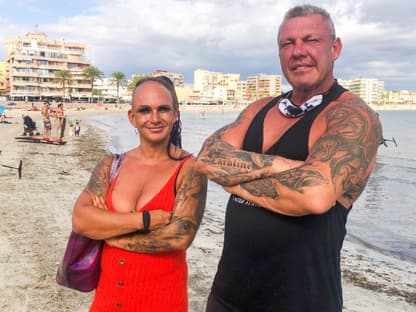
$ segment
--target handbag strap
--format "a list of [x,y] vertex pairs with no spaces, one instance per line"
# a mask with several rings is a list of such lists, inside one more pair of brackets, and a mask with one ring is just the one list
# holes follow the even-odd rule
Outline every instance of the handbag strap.
[[110,178],[110,184],[119,171],[123,160],[124,160],[126,153],[123,153],[119,154],[114,154],[113,157],[112,163],[110,169],[109,180]]

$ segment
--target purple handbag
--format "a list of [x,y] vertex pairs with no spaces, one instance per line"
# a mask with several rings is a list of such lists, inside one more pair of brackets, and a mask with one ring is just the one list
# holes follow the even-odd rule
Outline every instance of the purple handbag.
[[103,240],[94,240],[76,233],[72,231],[67,244],[63,260],[58,268],[56,276],[56,282],[60,285],[84,292],[88,292],[94,290],[97,286],[101,271],[100,264],[101,255],[103,244]]
[[[71,231],[71,232],[62,261],[58,268],[56,276],[56,281],[59,285],[84,292],[88,292],[93,290],[97,287],[101,270],[101,254],[104,242],[103,240],[94,240]],[[120,167],[121,163],[124,158],[124,154],[114,156],[110,171],[110,184]]]

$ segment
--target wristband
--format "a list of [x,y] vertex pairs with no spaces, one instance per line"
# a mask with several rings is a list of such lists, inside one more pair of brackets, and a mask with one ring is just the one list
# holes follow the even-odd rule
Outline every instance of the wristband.
[[150,217],[150,213],[146,210],[142,212],[143,224],[143,228],[142,232],[144,233],[148,233],[149,231],[150,224],[151,220]]

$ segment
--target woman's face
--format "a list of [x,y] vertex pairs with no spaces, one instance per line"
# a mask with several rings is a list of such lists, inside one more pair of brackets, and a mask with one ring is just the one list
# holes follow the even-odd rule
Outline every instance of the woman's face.
[[131,123],[139,132],[141,143],[148,142],[154,144],[161,144],[165,147],[169,140],[170,133],[174,123],[178,117],[178,110],[174,108],[172,96],[169,91],[160,83],[153,81],[147,81],[136,88],[133,98],[132,107],[129,113],[129,119]]

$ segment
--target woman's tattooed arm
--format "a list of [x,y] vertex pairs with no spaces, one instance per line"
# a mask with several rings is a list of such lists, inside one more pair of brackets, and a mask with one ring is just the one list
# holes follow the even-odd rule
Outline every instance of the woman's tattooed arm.
[[191,167],[187,172],[176,196],[174,210],[171,222],[167,225],[145,234],[135,233],[113,238],[106,241],[112,246],[136,252],[147,253],[157,253],[175,250],[184,250],[189,247],[195,236],[201,222],[205,206],[207,187],[207,180],[205,176],[196,172]]

